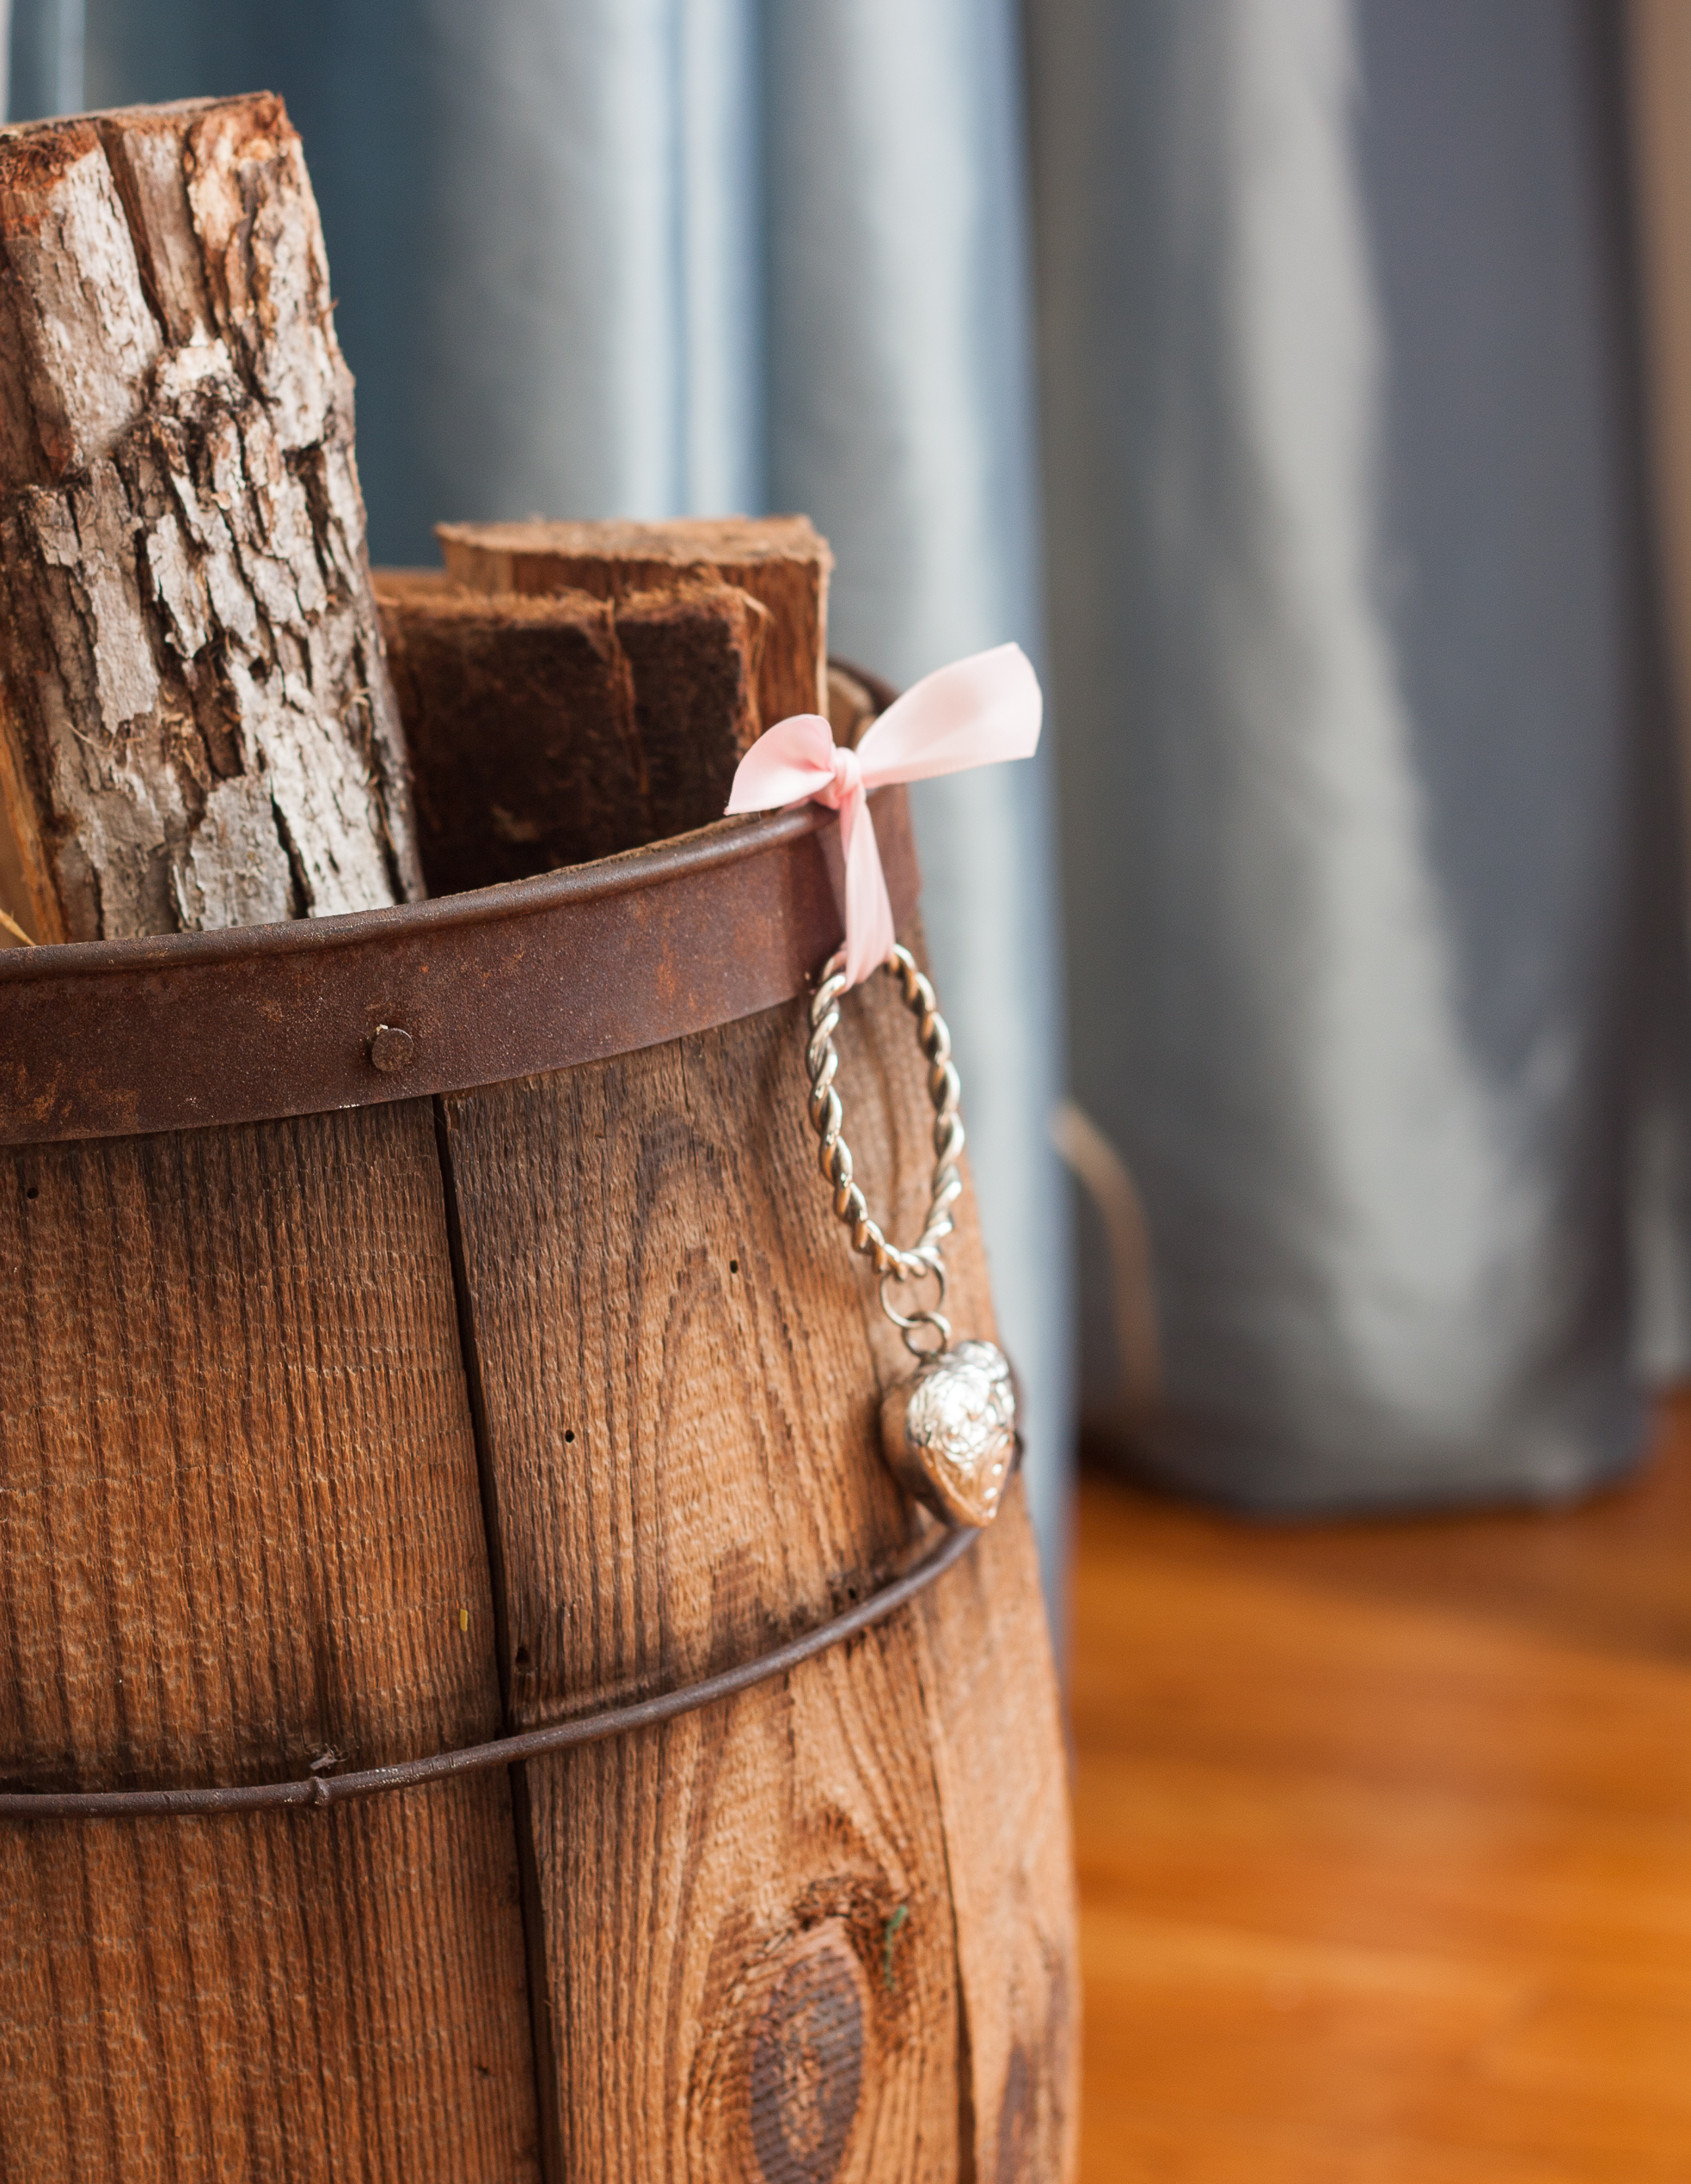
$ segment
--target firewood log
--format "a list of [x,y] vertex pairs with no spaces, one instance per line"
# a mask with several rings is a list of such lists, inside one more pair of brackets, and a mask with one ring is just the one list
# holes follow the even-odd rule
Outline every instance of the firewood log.
[[742,591],[696,578],[671,590],[607,599],[574,590],[537,597],[475,593],[427,572],[378,571],[375,584],[405,731],[415,766],[418,825],[424,868],[432,893],[448,893],[595,859],[705,824],[721,815],[738,761],[757,733],[756,674],[769,615]]
[[264,94],[87,116],[0,130],[0,902],[40,940],[85,939],[269,921],[389,904],[421,893],[400,730],[379,640],[353,454],[352,381],[334,339],[323,241],[298,139],[278,97]]
[[614,600],[633,592],[669,589],[703,572],[744,591],[768,609],[773,620],[757,676],[759,728],[794,713],[826,713],[826,617],[828,580],[833,560],[826,542],[804,516],[677,519],[667,523],[446,523],[437,527],[448,575],[459,583],[488,593],[540,594],[573,588]]

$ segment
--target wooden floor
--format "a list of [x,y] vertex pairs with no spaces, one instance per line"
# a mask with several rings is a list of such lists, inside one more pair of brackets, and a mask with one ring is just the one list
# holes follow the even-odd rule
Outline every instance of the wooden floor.
[[1272,1532],[1247,1529],[1089,1477],[1082,1492],[1071,1662],[1086,2010],[1082,2184],[1686,2184],[1691,2178],[1691,1398],[1665,1407],[1657,1454],[1639,1484],[1575,1513]]

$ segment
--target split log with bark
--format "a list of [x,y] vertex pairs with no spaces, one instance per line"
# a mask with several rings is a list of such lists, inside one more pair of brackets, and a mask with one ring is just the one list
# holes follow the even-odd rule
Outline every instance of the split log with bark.
[[299,144],[279,98],[265,95],[91,115],[0,131],[0,903],[39,940],[85,939],[252,923],[389,904],[420,894],[402,744],[379,640],[353,454],[352,382],[335,340],[322,236]]

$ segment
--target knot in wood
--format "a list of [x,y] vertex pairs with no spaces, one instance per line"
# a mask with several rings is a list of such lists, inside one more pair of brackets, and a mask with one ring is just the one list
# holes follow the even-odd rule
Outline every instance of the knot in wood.
[[806,1948],[780,1978],[757,2027],[751,2047],[749,2095],[752,2143],[763,2184],[831,2184],[842,2169],[861,2098],[866,2043],[865,2013],[858,1973],[849,1948],[830,1936],[824,1944]]

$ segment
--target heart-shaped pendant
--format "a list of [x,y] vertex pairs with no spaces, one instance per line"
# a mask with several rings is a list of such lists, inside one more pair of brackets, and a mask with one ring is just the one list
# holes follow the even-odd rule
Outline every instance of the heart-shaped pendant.
[[888,1464],[906,1490],[951,1525],[981,1527],[991,1523],[1014,1468],[1016,1453],[1016,1402],[1014,1379],[1007,1359],[994,1343],[967,1339],[924,1358],[916,1371],[888,1388],[881,1409],[883,1443]]

